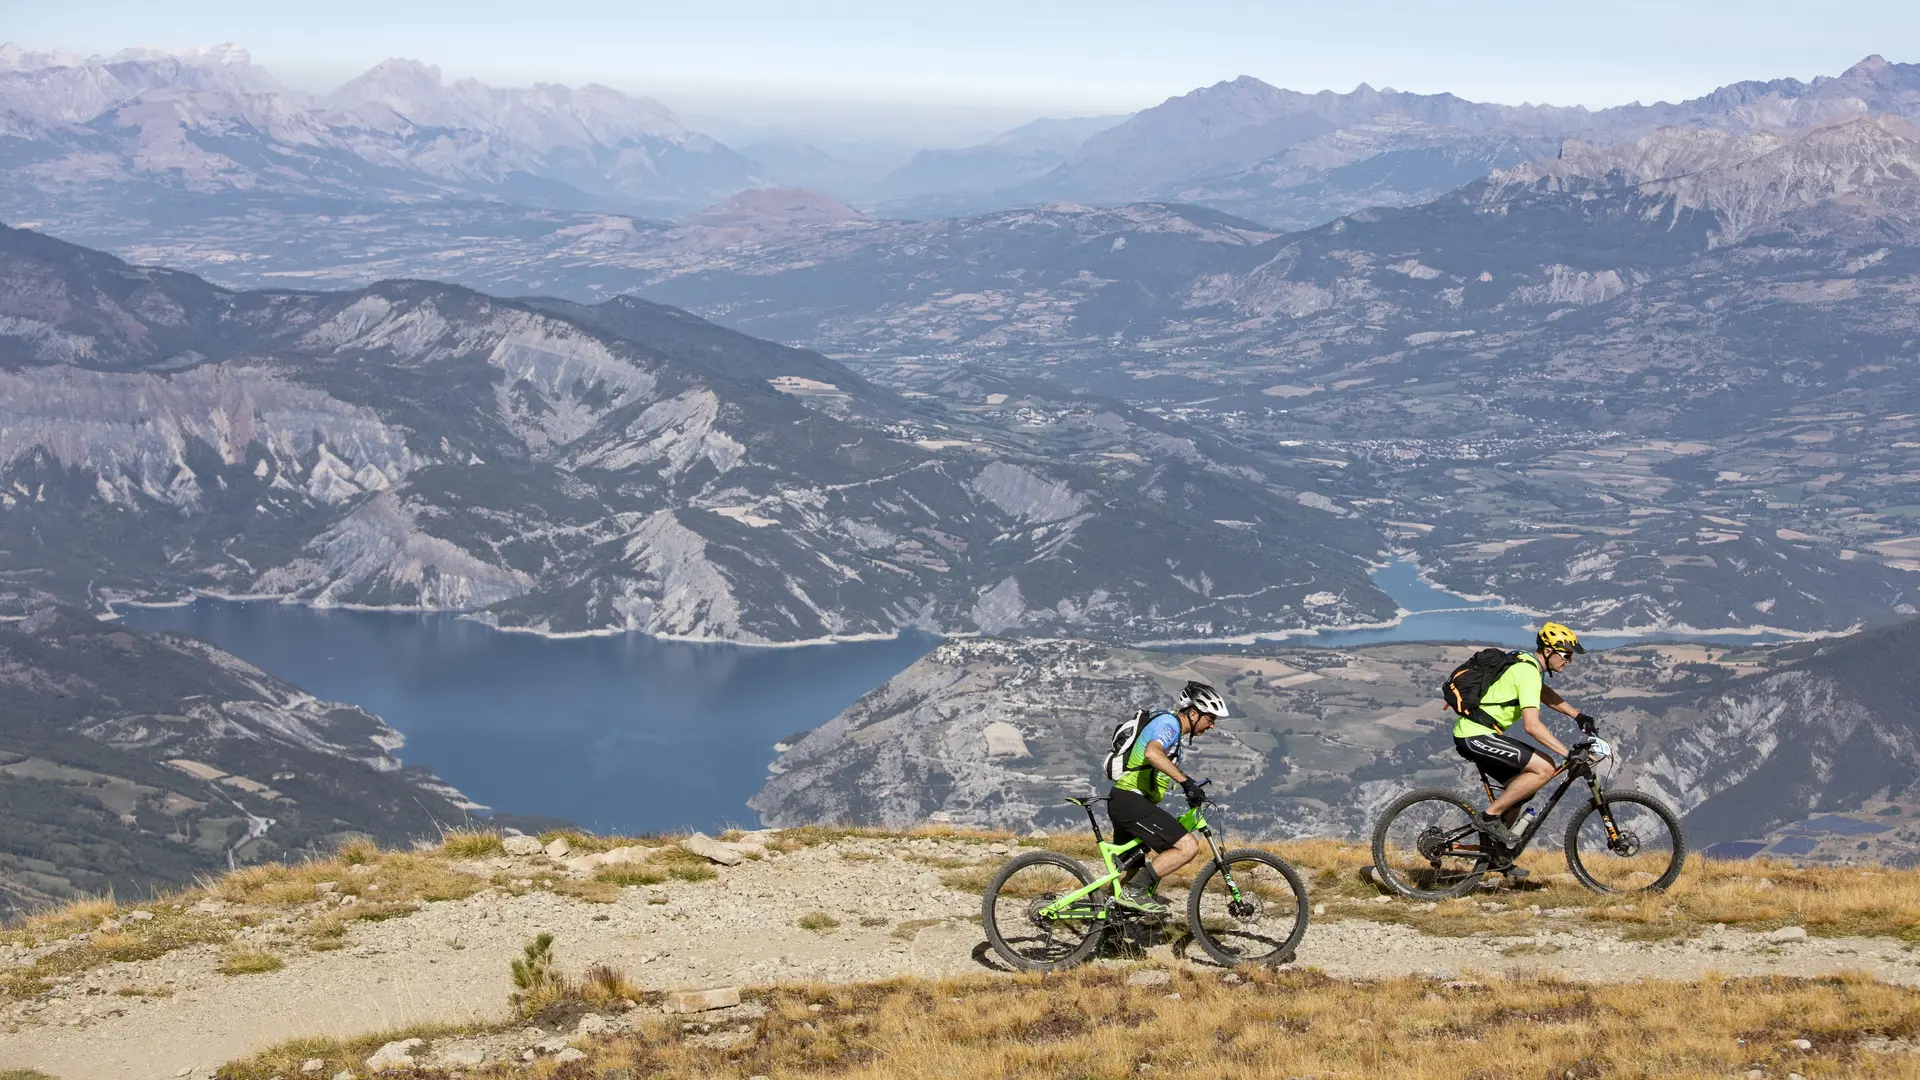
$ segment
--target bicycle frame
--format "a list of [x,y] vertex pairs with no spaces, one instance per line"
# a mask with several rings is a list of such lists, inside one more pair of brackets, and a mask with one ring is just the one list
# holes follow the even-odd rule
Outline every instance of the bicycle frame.
[[[1542,787],[1552,784],[1553,780],[1565,776],[1564,781],[1549,797],[1545,805],[1519,837],[1519,842],[1510,852],[1510,860],[1517,860],[1530,844],[1560,801],[1577,780],[1586,778],[1595,805],[1598,809],[1610,843],[1618,843],[1619,833],[1605,802],[1598,778],[1590,762],[1571,757],[1563,761]],[[1492,785],[1482,771],[1481,778],[1491,801],[1495,796]],[[1472,848],[1462,847],[1456,850],[1480,852],[1481,848],[1477,844]],[[1470,827],[1461,834],[1472,833],[1477,837],[1477,831]]]
[[[1092,919],[1106,921],[1115,909],[1110,905],[1081,905],[1082,901],[1108,888],[1116,899],[1120,896],[1122,878],[1146,860],[1147,854],[1140,840],[1135,839],[1123,844],[1109,843],[1102,833],[1092,807],[1094,800],[1072,799],[1086,811],[1106,873],[1090,883],[1060,897],[1035,913],[1037,917],[1055,919]],[[1177,819],[1189,833],[1199,833],[1205,838],[1215,862],[1221,862],[1221,853],[1210,827],[1197,807],[1191,807]],[[1241,900],[1240,893],[1230,874],[1223,867],[1223,876],[1235,901]],[[1115,861],[1132,853],[1124,862]]]

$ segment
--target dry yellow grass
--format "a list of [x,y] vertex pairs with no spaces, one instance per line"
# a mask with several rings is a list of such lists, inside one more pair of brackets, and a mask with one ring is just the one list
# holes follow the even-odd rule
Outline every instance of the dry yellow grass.
[[437,852],[388,852],[362,841],[354,841],[335,858],[295,864],[269,863],[237,870],[221,877],[214,885],[215,894],[231,903],[258,906],[292,905],[322,901],[322,887],[335,894],[385,902],[454,900],[470,896],[485,885],[481,879],[452,867],[450,858]]
[[667,874],[664,869],[632,865],[605,866],[596,872],[595,880],[619,886],[636,886],[657,885],[667,880]]
[[469,829],[449,831],[443,835],[439,849],[440,853],[452,858],[480,858],[504,854],[501,835],[495,832]]
[[129,962],[150,959],[189,945],[226,942],[245,921],[238,918],[211,916],[160,902],[141,906],[153,916],[146,921],[127,921],[119,930],[82,929],[89,922],[97,928],[104,917],[99,906],[87,905],[90,920],[79,920],[69,908],[0,933],[0,940],[32,946],[68,939],[70,944],[39,957],[34,963],[0,969],[0,1001],[30,997],[45,991],[57,977],[76,975],[113,961]]
[[[1911,1053],[1884,1053],[1886,1042],[1920,1036],[1920,993],[1858,977],[1806,980],[1769,978],[1590,986],[1529,977],[1452,985],[1420,978],[1348,983],[1309,972],[1249,971],[1230,984],[1215,973],[1173,971],[1169,986],[1126,986],[1124,968],[1092,966],[1060,976],[978,977],[940,982],[908,980],[855,986],[782,986],[748,993],[768,1008],[749,1042],[728,1051],[691,1043],[682,1018],[647,1015],[635,1037],[607,1040],[574,1064],[499,1065],[467,1075],[549,1078],[625,1075],[635,1078],[735,1078],[748,1075],[849,1080],[996,1080],[1114,1078],[1159,1074],[1266,1080],[1306,1076],[1470,1080],[1494,1077],[1723,1078],[1757,1067],[1772,1075],[1916,1078],[1920,1064]],[[353,1042],[286,1046],[221,1070],[222,1080],[264,1080],[310,1056],[325,1059],[327,1070],[353,1067],[384,1040],[429,1032],[388,1033]]]
[[232,949],[223,955],[217,970],[226,975],[243,975],[264,973],[279,970],[285,966],[281,958],[272,953],[256,949]]

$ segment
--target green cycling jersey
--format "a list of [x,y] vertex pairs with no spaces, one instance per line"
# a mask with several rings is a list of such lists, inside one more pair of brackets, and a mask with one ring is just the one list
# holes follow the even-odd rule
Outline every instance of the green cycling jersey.
[[1457,719],[1453,732],[1454,738],[1467,738],[1503,732],[1521,719],[1524,709],[1540,709],[1543,684],[1543,677],[1538,657],[1530,652],[1524,652],[1485,690],[1478,710],[1495,724],[1491,727],[1477,718],[1464,716]]

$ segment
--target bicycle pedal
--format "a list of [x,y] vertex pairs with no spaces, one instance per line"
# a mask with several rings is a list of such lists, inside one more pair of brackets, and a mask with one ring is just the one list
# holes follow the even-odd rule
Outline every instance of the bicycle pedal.
[[1531,876],[1530,870],[1510,865],[1503,868],[1496,868],[1499,872],[1504,874],[1511,880],[1525,880]]

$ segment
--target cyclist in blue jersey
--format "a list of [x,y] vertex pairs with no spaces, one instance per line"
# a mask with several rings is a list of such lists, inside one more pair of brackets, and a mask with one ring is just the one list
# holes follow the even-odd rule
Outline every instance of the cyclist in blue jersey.
[[1204,790],[1179,766],[1183,743],[1211,729],[1217,720],[1229,714],[1221,694],[1205,683],[1188,682],[1172,711],[1158,712],[1143,723],[1128,754],[1125,774],[1114,785],[1108,806],[1117,845],[1137,838],[1154,856],[1129,879],[1117,902],[1145,913],[1163,913],[1166,909],[1154,894],[1159,881],[1192,860],[1200,849],[1199,840],[1158,804],[1178,784],[1191,807],[1205,802]]

